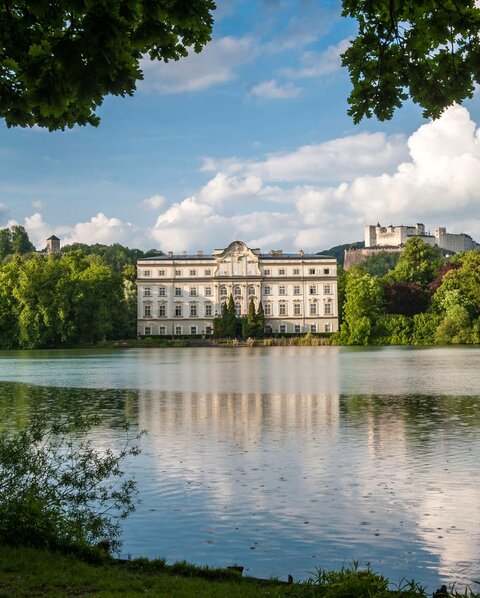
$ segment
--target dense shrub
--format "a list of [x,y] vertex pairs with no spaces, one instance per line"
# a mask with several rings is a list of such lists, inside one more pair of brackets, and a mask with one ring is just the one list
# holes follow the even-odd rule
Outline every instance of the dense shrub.
[[35,416],[25,429],[15,432],[3,432],[0,436],[0,543],[64,550],[90,550],[100,541],[105,541],[113,551],[119,548],[120,520],[126,517],[134,508],[136,489],[134,481],[124,478],[120,463],[126,456],[138,453],[137,447],[131,446],[127,430],[124,444],[117,452],[109,448],[96,451],[88,437],[88,433],[98,421],[97,417],[75,414],[48,421],[44,415]]

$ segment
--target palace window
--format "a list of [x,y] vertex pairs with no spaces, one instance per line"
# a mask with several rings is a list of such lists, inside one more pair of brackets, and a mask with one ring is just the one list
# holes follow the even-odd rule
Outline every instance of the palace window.
[[299,303],[294,303],[294,315],[296,316],[301,315],[301,304]]
[[269,269],[264,269],[264,276],[265,274],[267,276],[271,274],[271,270]]
[[197,333],[197,326],[193,325],[190,328],[190,334],[192,335],[196,335]]
[[144,270],[143,273],[144,277],[150,277],[151,275],[151,270]]
[[312,275],[316,274],[315,273],[315,268],[310,268],[309,270],[309,274]]
[[165,276],[166,275],[166,271],[164,270],[158,270],[158,276],[161,277]]
[[311,333],[315,333],[317,332],[317,328],[316,324],[312,324],[310,327],[310,331]]
[[175,269],[175,276],[181,276],[182,272],[180,269]]
[[164,326],[160,326],[159,329],[159,334],[162,336],[166,335],[166,327]]
[[315,303],[311,303],[310,306],[310,315],[312,316],[317,315],[317,304]]
[[175,296],[182,296],[182,288],[180,287],[175,287]]
[[264,289],[264,295],[270,295],[271,293],[271,287],[269,286],[265,286]]
[[280,276],[284,276],[286,271],[284,270],[286,269],[283,268],[279,269],[278,273]]
[[270,303],[266,303],[264,306],[264,314],[270,316],[272,314],[271,305]]
[[296,275],[300,275],[300,269],[298,268],[294,268],[293,271],[293,275],[298,276]]
[[326,323],[325,326],[325,332],[332,332],[332,331],[331,327],[332,328],[330,323]]
[[332,311],[331,306],[332,308],[331,303],[328,303],[328,302],[324,304],[324,314],[327,315],[331,315]]
[[287,328],[286,325],[282,324],[281,324],[279,328],[279,330],[281,334],[285,334],[287,332]]
[[287,315],[287,307],[286,303],[280,303],[279,306],[279,314],[280,316],[284,316]]
[[241,315],[241,305],[238,301],[235,305],[235,312],[237,317]]
[[182,305],[178,304],[176,304],[175,307],[175,317],[181,317],[182,315]]
[[205,307],[205,316],[212,316],[212,305],[210,304],[206,304]]
[[148,326],[144,328],[144,335],[149,336],[147,335],[151,335],[152,331],[151,333],[151,328],[152,327]]
[[175,335],[182,335],[182,327],[180,326],[175,326]]
[[248,288],[248,295],[250,296],[254,296],[255,294],[255,287],[252,285],[251,284]]
[[197,288],[195,287],[190,287],[190,296],[197,296]]
[[164,305],[159,305],[159,317],[165,317],[166,315],[166,306]]
[[317,286],[315,285],[310,285],[309,288],[309,293],[310,295],[314,295],[317,294]]
[[227,287],[225,286],[221,286],[220,289],[220,296],[222,297],[227,296]]
[[324,273],[325,275],[329,275],[330,273],[330,269],[328,268],[324,268]]
[[195,276],[197,275],[197,271],[195,269],[191,269],[190,272],[190,276]]
[[234,295],[236,296],[241,295],[241,287],[239,285],[235,285],[234,288]]
[[324,287],[324,294],[331,294],[331,285],[329,284],[325,284]]
[[193,317],[197,316],[197,305],[195,304],[191,304],[190,307],[190,316]]
[[166,296],[166,288],[164,287],[159,287],[159,296]]
[[279,295],[286,295],[286,287],[282,285],[283,286],[279,286]]
[[145,289],[144,287],[144,296],[151,296],[151,289],[150,287],[146,287]]
[[205,287],[205,296],[209,296],[208,297],[212,296],[212,288],[210,287]]
[[205,276],[211,276],[211,269],[206,269],[205,272]]
[[295,324],[294,328],[294,332],[297,334],[301,333],[301,326],[299,324]]
[[151,315],[151,306],[149,305],[145,305],[144,308],[144,316],[146,317],[150,317]]
[[300,295],[300,287],[299,285],[295,285],[293,288],[293,294],[296,295]]

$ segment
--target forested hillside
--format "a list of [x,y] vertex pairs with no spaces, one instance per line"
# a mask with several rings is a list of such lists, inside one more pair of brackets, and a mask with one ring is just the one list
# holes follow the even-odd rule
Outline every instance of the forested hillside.
[[339,337],[340,344],[476,344],[480,342],[480,252],[475,250],[458,254],[447,261],[441,257],[439,250],[428,245],[418,238],[411,238],[395,264],[387,265],[393,268],[380,275],[372,274],[378,266],[375,260],[368,260],[346,272],[341,272],[339,283],[340,302],[343,306],[341,330]]

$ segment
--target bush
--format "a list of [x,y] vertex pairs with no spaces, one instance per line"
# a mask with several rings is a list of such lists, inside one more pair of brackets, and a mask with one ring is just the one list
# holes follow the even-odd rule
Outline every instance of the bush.
[[119,547],[120,520],[134,510],[134,501],[137,493],[135,482],[125,478],[120,464],[127,455],[139,454],[138,448],[131,445],[127,429],[123,447],[116,451],[109,449],[96,450],[87,436],[92,427],[98,423],[98,417],[76,413],[49,421],[45,416],[36,414],[26,428],[18,432],[0,434],[0,543],[19,546],[30,546],[67,551],[91,551],[100,540],[110,550],[117,551]]

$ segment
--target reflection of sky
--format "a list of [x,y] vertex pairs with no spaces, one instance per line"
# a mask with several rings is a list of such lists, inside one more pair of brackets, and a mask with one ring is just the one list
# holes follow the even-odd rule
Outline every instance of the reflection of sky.
[[[0,379],[29,381],[52,386],[79,386],[85,390],[26,389],[12,394],[0,384],[9,412],[37,395],[45,401],[72,400],[102,413],[106,423],[94,433],[100,447],[118,446],[120,425],[128,414],[140,428],[148,428],[141,457],[127,462],[127,469],[138,477],[142,501],[138,511],[125,524],[125,552],[222,565],[235,562],[245,565],[251,574],[305,577],[318,566],[337,567],[354,559],[369,561],[395,583],[403,576],[436,586],[449,580],[470,581],[480,576],[480,483],[477,472],[480,453],[479,394],[478,349],[346,349],[329,346],[255,349],[183,349],[112,352],[49,352],[0,354]],[[97,386],[116,390],[91,391]]]
[[252,348],[240,347],[236,349],[228,348],[186,348],[85,351],[36,351],[0,352],[0,380],[20,381],[49,386],[70,386],[94,388],[140,389],[194,392],[306,394],[372,394],[477,395],[480,384],[478,368],[480,349],[473,347],[432,348],[390,347],[367,348],[351,347],[280,347]]
[[245,564],[255,575],[285,575],[285,571],[303,577],[317,565],[338,567],[354,558],[372,562],[395,583],[404,575],[434,585],[446,580],[470,582],[480,573],[480,543],[479,524],[480,484],[472,474],[478,461],[478,424],[470,407],[476,400],[467,398],[466,414],[459,419],[470,424],[468,432],[450,426],[450,402],[427,397],[401,398],[317,396],[157,393],[142,391],[139,402],[139,425],[149,428],[143,467],[149,471],[144,508],[129,522],[126,551],[145,552],[144,531],[134,534],[133,527],[148,525],[148,554],[190,559],[200,563]]

